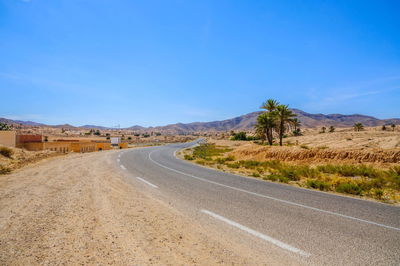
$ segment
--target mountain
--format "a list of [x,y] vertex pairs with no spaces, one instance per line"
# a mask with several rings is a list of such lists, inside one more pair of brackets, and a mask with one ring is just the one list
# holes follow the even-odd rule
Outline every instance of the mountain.
[[[261,111],[249,113],[238,117],[220,121],[205,122],[181,123],[172,124],[164,126],[148,127],[148,128],[136,125],[128,128],[122,128],[120,129],[145,132],[143,131],[163,132],[173,134],[182,134],[190,132],[220,131],[241,130],[249,130],[253,129],[258,115],[262,113]],[[358,114],[349,115],[337,114],[311,114],[298,109],[293,109],[291,110],[297,114],[297,118],[301,121],[302,127],[309,128],[313,128],[325,126],[346,127],[350,127],[354,125],[354,123],[360,122],[365,126],[377,126],[395,124],[400,124],[400,118],[384,119],[378,119],[374,117]],[[17,125],[32,126],[44,126],[58,128],[77,128],[68,124],[62,125],[50,126],[30,121],[10,120],[11,119],[0,118],[0,122]],[[93,125],[85,125],[78,128],[87,129],[91,129],[108,130],[112,128]]]
[[82,125],[84,126],[80,126],[79,128],[88,129],[93,129],[104,130],[108,130],[111,128],[107,127],[94,125]]
[[47,126],[44,124],[38,123],[30,121],[13,120],[5,118],[0,118],[0,122],[3,123],[15,125],[31,126]]
[[132,126],[128,128],[125,128],[129,130],[135,130],[133,131],[137,130],[139,131],[140,130],[144,130],[147,128],[138,125]]
[[[302,127],[309,128],[313,128],[325,126],[346,127],[352,127],[355,123],[360,122],[365,126],[378,126],[392,124],[400,124],[400,119],[396,118],[390,119],[378,119],[374,117],[357,114],[350,115],[336,114],[330,114],[326,115],[322,114],[312,114],[296,109],[292,109],[293,112],[297,114],[297,118],[301,121]],[[242,130],[249,130],[253,129],[258,115],[262,113],[261,111],[257,112],[254,112],[227,120],[208,122],[197,122],[185,124],[180,123],[159,127],[152,128],[152,131],[163,131],[179,133],[206,131],[219,131]]]
[[297,118],[301,121],[303,127],[307,127],[309,128],[325,126],[346,127],[351,127],[355,123],[359,122],[366,126],[372,127],[390,124],[400,124],[400,118],[386,119],[378,119],[374,117],[358,114],[349,115],[337,114],[330,114],[326,115],[322,114],[312,114],[296,109],[291,109],[297,114]]

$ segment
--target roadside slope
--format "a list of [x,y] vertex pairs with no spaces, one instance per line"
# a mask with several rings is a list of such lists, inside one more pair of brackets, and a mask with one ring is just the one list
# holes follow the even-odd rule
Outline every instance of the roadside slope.
[[259,264],[265,262],[245,248],[236,246],[215,237],[194,222],[178,213],[164,204],[143,194],[126,180],[115,165],[116,151],[88,154],[76,154],[57,158],[28,167],[9,175],[1,176],[0,181],[0,265],[53,264],[163,264],[176,265],[199,264],[208,265],[220,263],[229,264]]

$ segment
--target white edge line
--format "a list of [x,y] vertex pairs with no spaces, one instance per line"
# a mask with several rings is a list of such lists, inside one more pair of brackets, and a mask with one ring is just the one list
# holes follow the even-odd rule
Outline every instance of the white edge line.
[[240,229],[252,235],[271,243],[281,248],[298,254],[305,257],[309,257],[312,255],[311,254],[299,249],[266,235],[252,229],[221,216],[210,211],[203,209],[200,211],[213,217],[230,225]]
[[119,166],[124,170],[126,170],[126,168],[122,165]]
[[148,156],[151,161],[159,166],[184,175],[206,182],[224,187],[234,190],[261,197],[288,204],[291,205],[308,209],[316,211],[349,219],[369,224],[374,225],[393,230],[400,231],[400,228],[398,228],[378,223],[366,220],[361,219],[354,217],[338,213],[317,208],[289,201],[276,198],[253,192],[223,184],[206,179],[182,172],[178,170],[165,166],[155,161],[151,158],[151,154],[155,151],[151,151]]
[[155,185],[140,177],[136,177],[137,179],[141,181],[154,188],[158,188],[159,187]]

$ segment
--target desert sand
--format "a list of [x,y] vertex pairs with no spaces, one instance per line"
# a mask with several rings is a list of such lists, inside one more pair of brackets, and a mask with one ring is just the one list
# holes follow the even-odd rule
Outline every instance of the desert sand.
[[141,265],[146,264],[169,265],[178,265],[199,264],[203,265],[224,264],[262,264],[250,251],[222,239],[217,239],[211,231],[206,230],[165,203],[145,195],[135,187],[115,164],[116,151],[106,151],[88,154],[71,154],[59,157],[46,159],[40,162],[18,170],[11,174],[0,176],[0,265],[57,265],[61,264],[78,265],[112,264],[117,265]]

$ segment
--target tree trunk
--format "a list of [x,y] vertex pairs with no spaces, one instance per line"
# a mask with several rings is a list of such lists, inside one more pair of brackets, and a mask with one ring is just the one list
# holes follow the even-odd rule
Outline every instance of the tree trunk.
[[281,147],[283,144],[282,142],[284,130],[284,124],[282,120],[280,124],[279,136],[280,140],[279,143]]
[[268,128],[267,131],[267,137],[269,145],[272,146],[273,142],[272,132],[272,128]]

